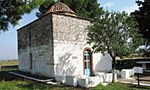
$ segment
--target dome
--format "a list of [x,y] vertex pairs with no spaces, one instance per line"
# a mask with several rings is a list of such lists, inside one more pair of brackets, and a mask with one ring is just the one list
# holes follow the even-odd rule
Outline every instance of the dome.
[[75,15],[75,12],[72,10],[65,4],[61,2],[58,2],[52,6],[46,13],[46,14],[52,12],[57,12],[62,13]]

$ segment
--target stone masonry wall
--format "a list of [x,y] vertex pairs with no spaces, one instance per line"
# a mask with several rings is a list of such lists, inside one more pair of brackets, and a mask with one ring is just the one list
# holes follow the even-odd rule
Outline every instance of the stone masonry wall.
[[[19,68],[21,71],[30,72],[32,73],[49,77],[53,77],[57,80],[58,78],[61,82],[64,75],[82,75],[84,74],[83,61],[83,51],[86,47],[90,47],[92,46],[88,45],[86,40],[88,31],[86,26],[90,25],[90,21],[72,16],[63,15],[59,14],[49,14],[29,24],[18,30],[18,52],[19,64]],[[100,53],[93,53],[93,66],[94,72],[104,72],[102,71],[109,72],[111,69],[111,60],[109,55],[104,56]]]
[[[87,32],[88,34],[87,26],[90,25],[90,21],[74,17],[62,15],[53,14],[53,28],[54,46],[54,60],[55,66],[54,68],[56,80],[57,79],[61,81],[65,75],[74,75],[78,76],[79,75],[83,75],[84,70],[83,65],[83,50],[87,47],[91,48],[91,46],[87,44],[86,37],[87,39]],[[111,59],[109,55],[108,54],[104,56],[100,53],[93,53],[93,68],[94,72],[110,72],[111,68]]]
[[73,75],[83,75],[83,61],[82,57],[83,49],[84,49],[86,45],[87,31],[87,26],[91,24],[90,23],[88,20],[81,19],[74,17],[62,15],[53,14],[53,28],[54,46],[54,52],[55,72],[56,80],[58,76]]
[[54,76],[54,68],[53,53],[53,49],[52,32],[51,15],[49,14],[44,17],[37,20],[22,28],[18,31],[18,45],[19,69],[26,72],[31,72],[31,73],[45,76],[52,77]]

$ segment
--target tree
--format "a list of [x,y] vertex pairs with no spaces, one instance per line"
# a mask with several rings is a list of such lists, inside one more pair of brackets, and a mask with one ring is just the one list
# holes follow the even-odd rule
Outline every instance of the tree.
[[30,13],[33,9],[38,7],[46,0],[0,0],[0,32],[3,31],[9,30],[8,29],[8,25],[11,24],[14,26],[18,24],[18,22],[21,18],[22,15],[26,13]]
[[138,26],[137,28],[137,24],[132,16],[128,16],[125,12],[119,13],[113,12],[109,13],[107,10],[99,19],[90,26],[87,28],[89,29],[88,36],[87,40],[89,44],[91,44],[94,51],[95,52],[100,52],[104,54],[106,53],[110,54],[110,55],[112,59],[112,66],[113,78],[113,82],[114,82],[115,60],[117,55],[118,56],[126,56],[133,52],[142,42],[142,40],[141,35],[137,32]]
[[54,6],[55,0],[45,0],[45,1],[39,8],[39,12],[36,12],[36,16],[39,17],[43,16],[48,10],[53,4]]
[[[102,8],[100,8],[98,3],[97,0],[58,0],[64,3],[70,7],[73,11],[75,11],[78,16],[80,16],[88,18],[93,18],[93,19],[98,17],[98,16],[104,12]],[[37,12],[37,16],[39,17],[46,13],[46,12],[55,2],[51,0],[46,0],[46,2],[41,5],[39,9],[40,12]]]
[[[0,32],[3,31],[9,30],[8,29],[9,24],[13,25],[13,26],[17,25],[19,20],[23,17],[20,17],[26,13],[30,13],[33,9],[38,8],[40,12],[37,12],[36,16],[37,15],[39,17],[44,14],[45,14],[46,11],[54,4],[56,0],[0,0]],[[99,3],[98,5],[97,0],[60,0],[60,1],[65,3],[73,10],[77,13],[77,15],[89,18],[90,16],[90,18],[97,17],[99,13],[100,14],[104,12],[103,11],[102,8],[99,8]]]
[[140,9],[135,11],[131,14],[134,15],[139,25],[139,31],[143,36],[143,37],[145,40],[144,39],[145,45],[147,48],[150,44],[150,17],[149,19],[150,15],[150,0],[139,1],[139,0],[136,2],[138,4],[139,8]]

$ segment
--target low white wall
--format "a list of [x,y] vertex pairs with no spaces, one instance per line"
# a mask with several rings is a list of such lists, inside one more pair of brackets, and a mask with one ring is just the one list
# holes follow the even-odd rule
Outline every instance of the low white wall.
[[112,60],[109,54],[102,55],[104,54],[101,53],[94,53],[93,56],[94,70],[94,72],[110,72],[112,68]]
[[[89,77],[87,76],[82,76],[78,77],[78,85],[82,87],[87,87],[85,88],[90,87],[94,87],[101,83],[107,83],[105,82],[109,83],[112,82],[112,73],[107,73],[105,74],[101,74],[98,76]],[[117,81],[117,74],[115,74],[115,81]]]
[[125,69],[121,70],[121,78],[128,79],[130,79],[132,75],[133,77],[134,73],[134,70],[130,69]]
[[[60,76],[56,76],[56,81],[63,83],[67,84],[65,85],[75,86],[79,85],[79,86],[87,88],[90,87],[94,87],[101,83],[108,83],[112,82],[112,73],[97,73],[97,75],[95,76],[90,77],[85,75],[77,76],[72,75]],[[117,81],[117,74],[115,74],[115,81]]]

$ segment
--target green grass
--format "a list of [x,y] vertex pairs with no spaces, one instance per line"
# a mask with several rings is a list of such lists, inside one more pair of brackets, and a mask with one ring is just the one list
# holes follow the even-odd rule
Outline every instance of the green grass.
[[97,85],[94,89],[97,90],[150,90],[150,87],[145,87],[147,86],[142,87],[144,86],[138,87],[134,85],[125,84],[119,83],[111,83],[107,86],[103,86],[102,84]]
[[18,60],[2,60],[4,61],[0,61],[0,66],[9,66],[14,65],[18,65]]
[[11,81],[7,82],[9,81],[1,81],[0,88],[0,90],[77,90],[73,87],[68,87],[61,85],[53,86],[55,85],[48,85],[41,83],[31,81],[27,80],[15,80]]
[[[72,87],[64,85],[48,85],[44,83],[41,83],[29,80],[15,76],[8,73],[8,71],[1,71],[0,74],[0,90],[85,90],[85,89],[85,88],[77,87]],[[128,84],[114,83],[115,84],[111,83],[107,86],[103,86],[102,84],[97,85],[95,88],[90,88],[86,89],[87,90],[150,90],[150,87],[143,87],[137,88],[137,86],[127,85]]]
[[83,90],[83,88],[75,87],[66,86],[61,84],[62,85],[48,85],[44,83],[41,83],[29,80],[19,77],[13,75],[8,73],[8,71],[1,71],[0,74],[0,90]]
[[[87,89],[79,87],[72,87],[64,85],[60,84],[62,85],[48,85],[44,83],[41,83],[29,80],[19,77],[16,76],[8,73],[10,70],[4,70],[0,72],[0,90],[150,90],[150,87],[142,87],[138,88],[137,86],[130,85],[118,83],[111,83],[107,86],[103,86],[102,84],[97,85],[95,88],[89,88]],[[18,61],[0,61],[0,66],[3,65],[1,66],[12,65],[17,65]]]

